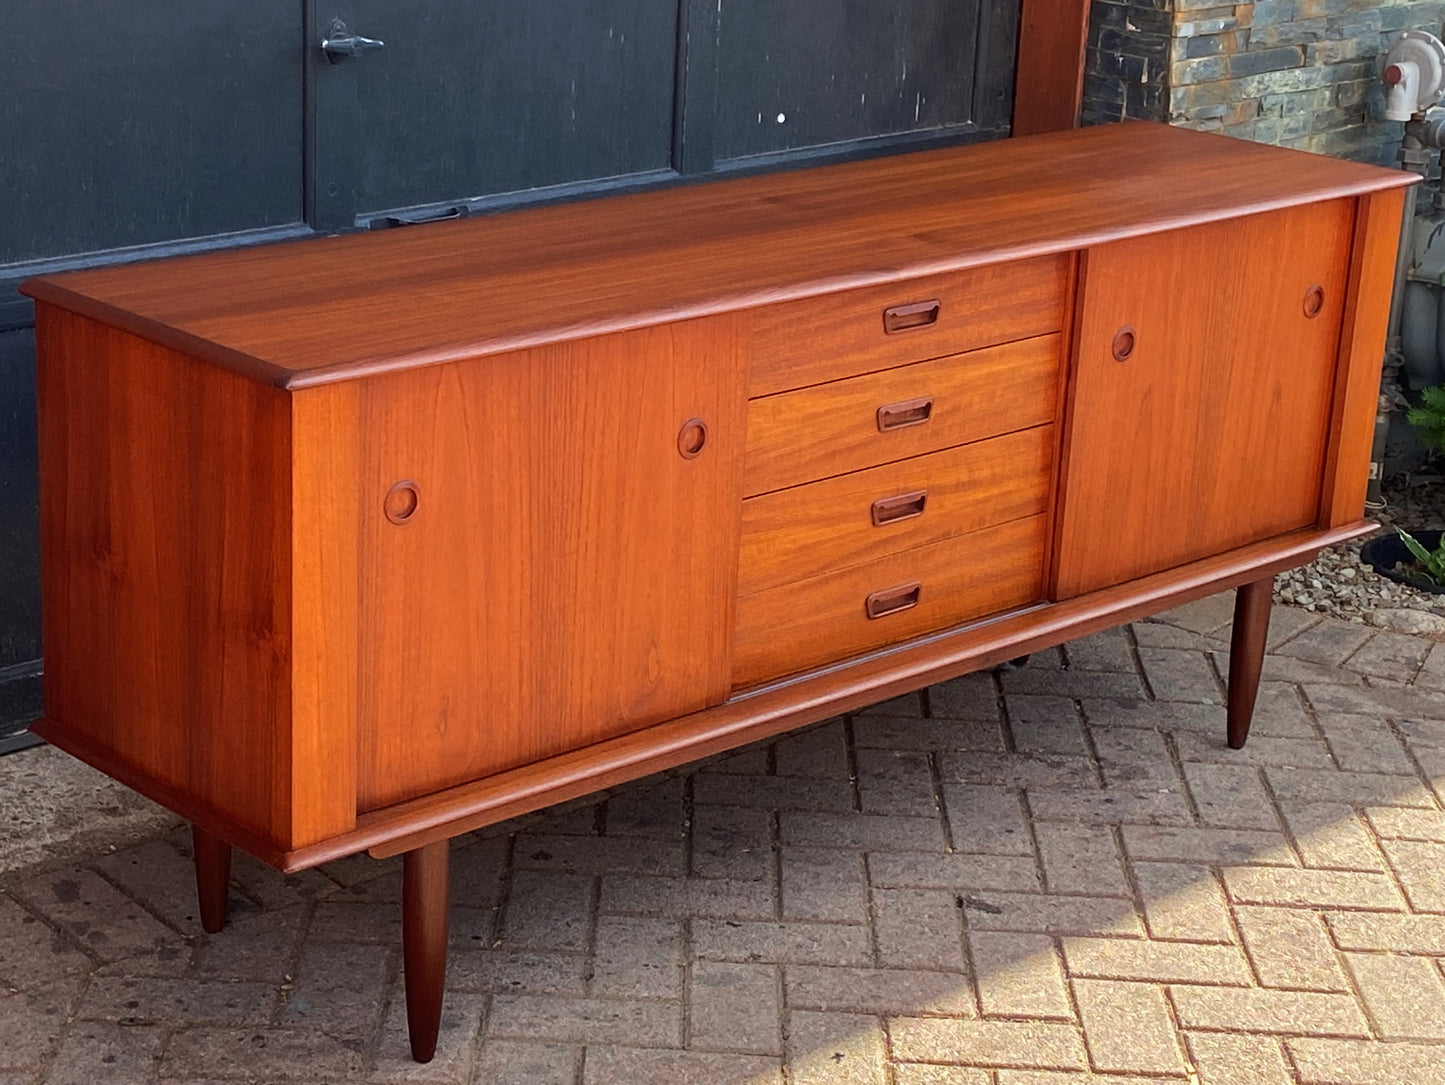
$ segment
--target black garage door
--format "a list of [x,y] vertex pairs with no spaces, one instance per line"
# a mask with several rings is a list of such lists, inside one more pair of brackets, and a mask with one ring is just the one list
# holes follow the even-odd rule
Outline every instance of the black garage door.
[[142,0],[136,3],[0,0],[0,596],[0,750],[24,741],[23,725],[39,713],[40,648],[32,312],[13,287],[23,278],[48,270],[359,228],[373,228],[728,173],[1007,135],[1019,8],[1016,0],[537,0],[357,0],[342,5],[302,0]]

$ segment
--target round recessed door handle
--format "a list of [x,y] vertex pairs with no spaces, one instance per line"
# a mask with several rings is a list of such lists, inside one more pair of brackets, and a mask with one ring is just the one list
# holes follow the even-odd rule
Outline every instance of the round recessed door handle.
[[680,454],[686,459],[696,458],[703,450],[707,441],[708,431],[705,422],[699,418],[694,417],[688,420],[682,425],[677,438],[677,447]]
[[1308,288],[1304,295],[1303,310],[1306,317],[1312,319],[1318,316],[1324,308],[1325,302],[1325,292],[1322,286],[1317,283]]
[[1136,334],[1132,326],[1125,325],[1116,332],[1111,345],[1113,359],[1119,362],[1127,361],[1133,355],[1136,345]]
[[401,525],[410,521],[418,510],[420,494],[418,485],[412,480],[407,479],[396,482],[388,491],[383,502],[383,512],[391,523]]

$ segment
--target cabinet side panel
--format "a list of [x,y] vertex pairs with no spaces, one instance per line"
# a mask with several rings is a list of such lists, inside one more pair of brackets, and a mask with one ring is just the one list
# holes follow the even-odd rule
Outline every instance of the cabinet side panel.
[[[553,345],[366,380],[361,391],[360,807],[366,810],[550,756],[720,702],[728,696],[740,515],[739,479],[745,436],[746,359],[741,317],[729,315]],[[399,524],[383,513],[385,494],[404,479],[416,485],[416,510]],[[679,431],[691,417],[705,420],[707,441],[695,459],[680,454]]]
[[356,810],[357,648],[359,492],[356,483],[359,455],[358,425],[359,391],[355,381],[299,391],[293,395],[293,652],[292,793],[294,846],[302,846],[354,827]]
[[289,846],[290,576],[290,433],[287,394],[103,325],[42,304],[37,308],[45,706],[51,730],[127,770],[132,780],[156,785],[156,796],[180,795],[193,812],[212,813],[273,844]]
[[1358,201],[1348,290],[1340,348],[1340,358],[1320,520],[1323,527],[1339,526],[1361,518],[1368,484],[1368,472],[1393,283],[1393,271],[1401,235],[1404,191],[1397,189],[1362,197]]

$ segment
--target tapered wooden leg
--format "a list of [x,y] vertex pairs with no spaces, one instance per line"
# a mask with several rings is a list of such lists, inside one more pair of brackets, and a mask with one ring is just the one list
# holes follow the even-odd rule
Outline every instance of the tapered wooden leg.
[[1237,590],[1230,653],[1227,704],[1227,741],[1230,748],[1241,749],[1246,743],[1256,700],[1264,657],[1271,609],[1274,576],[1240,586]]
[[232,854],[231,845],[196,825],[192,825],[194,859],[199,906],[202,928],[209,933],[219,932],[225,924]]
[[436,1049],[442,1008],[448,941],[449,877],[449,840],[442,840],[405,853],[403,873],[403,938],[405,990],[411,1050],[416,1061],[426,1063],[432,1059]]

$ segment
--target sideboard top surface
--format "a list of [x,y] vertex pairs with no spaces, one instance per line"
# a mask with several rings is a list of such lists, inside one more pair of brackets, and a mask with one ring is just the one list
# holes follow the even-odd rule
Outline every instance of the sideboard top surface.
[[43,277],[21,287],[30,295],[287,389],[824,293],[828,291],[1060,251],[1216,219],[1407,185],[1416,175],[1154,124],[1131,122],[365,234],[244,249]]

